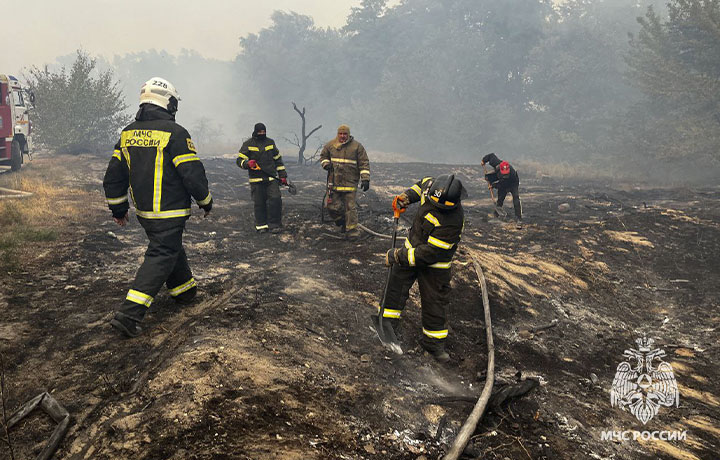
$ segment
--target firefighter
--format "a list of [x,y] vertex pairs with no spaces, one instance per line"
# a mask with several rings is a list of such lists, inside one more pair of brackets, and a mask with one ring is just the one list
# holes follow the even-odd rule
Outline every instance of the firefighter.
[[370,175],[369,160],[365,148],[350,135],[350,128],[343,124],[338,127],[336,138],[326,144],[321,153],[321,166],[328,171],[329,180],[328,185],[330,190],[328,198],[325,204],[330,216],[337,226],[341,227],[341,232],[346,232],[347,239],[354,239],[361,236],[357,227],[358,221],[356,202],[356,193],[359,180],[363,191],[369,191]]
[[397,206],[403,209],[419,200],[420,204],[404,247],[389,250],[385,258],[386,266],[392,266],[383,315],[383,326],[387,323],[395,330],[398,326],[401,315],[409,296],[409,292],[413,284],[418,281],[421,298],[423,335],[421,346],[440,362],[447,362],[450,358],[444,347],[448,333],[447,316],[447,305],[450,298],[451,262],[459,244],[464,224],[464,212],[460,201],[468,196],[460,180],[453,175],[442,175],[436,178],[425,177],[396,198]]
[[506,161],[500,160],[494,153],[490,153],[481,159],[481,165],[488,163],[494,168],[494,176],[491,174],[490,186],[497,189],[497,199],[496,206],[502,208],[505,199],[508,192],[512,194],[514,207],[516,224],[520,228],[522,220],[522,211],[519,193],[519,177],[515,169]]
[[198,156],[188,131],[174,121],[180,99],[174,86],[163,78],[152,78],[141,87],[140,108],[133,122],[123,130],[107,168],[103,183],[106,199],[115,222],[124,227],[128,221],[128,188],[133,201],[137,216],[149,239],[148,249],[124,302],[109,324],[128,337],[135,337],[141,332],[140,323],[164,283],[175,301],[181,304],[190,303],[197,294],[197,286],[188,263],[182,240],[185,224],[191,213],[191,196],[208,215],[213,205],[204,167]]
[[239,167],[248,170],[251,189],[251,195],[254,205],[255,227],[257,232],[264,233],[268,232],[279,233],[282,226],[281,222],[282,204],[279,184],[288,185],[286,169],[274,140],[266,136],[266,126],[262,123],[256,123],[251,138],[244,142],[241,147],[236,162]]

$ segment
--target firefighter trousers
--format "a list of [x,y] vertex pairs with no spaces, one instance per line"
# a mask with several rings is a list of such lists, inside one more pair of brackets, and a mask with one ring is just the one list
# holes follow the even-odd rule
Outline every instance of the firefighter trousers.
[[182,236],[185,226],[178,226],[162,231],[146,231],[149,241],[148,247],[142,264],[138,270],[135,278],[125,300],[120,309],[123,314],[136,321],[141,321],[164,283],[169,291],[170,295],[178,300],[189,297],[194,297],[197,289],[195,280],[193,278],[182,243]]
[[447,307],[450,291],[451,269],[426,268],[422,269],[393,265],[390,278],[383,316],[384,320],[390,319],[395,326],[399,321],[409,296],[409,291],[417,279],[421,298],[423,335],[422,346],[429,351],[443,350],[448,333],[447,322]]
[[519,187],[518,183],[506,188],[502,187],[498,188],[497,206],[502,207],[505,199],[508,192],[512,194],[513,200],[513,204],[516,218],[519,220],[522,219],[522,211],[520,199],[519,194]]
[[330,216],[339,226],[344,221],[346,231],[350,231],[357,228],[358,222],[358,218],[356,200],[356,191],[344,192],[332,191],[330,194],[329,201],[326,206]]
[[271,180],[273,181],[251,183],[251,195],[254,205],[255,227],[257,231],[270,228],[281,227],[282,202],[278,180]]

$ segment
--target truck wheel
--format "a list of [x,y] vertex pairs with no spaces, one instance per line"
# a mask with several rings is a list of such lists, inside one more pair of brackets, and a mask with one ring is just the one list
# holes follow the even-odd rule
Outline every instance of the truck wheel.
[[17,140],[13,140],[11,146],[11,162],[10,160],[11,171],[16,171],[20,170],[22,163],[22,153],[19,142]]

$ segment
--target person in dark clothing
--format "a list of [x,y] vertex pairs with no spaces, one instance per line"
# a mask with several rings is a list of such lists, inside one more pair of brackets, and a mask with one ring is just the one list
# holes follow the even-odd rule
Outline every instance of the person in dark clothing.
[[107,168],[103,183],[106,199],[116,224],[123,226],[128,222],[128,190],[135,206],[138,219],[149,239],[148,249],[124,302],[109,324],[130,338],[141,333],[140,323],[164,283],[177,303],[190,303],[196,295],[197,285],[192,275],[182,243],[182,236],[186,221],[191,213],[191,197],[208,215],[213,204],[203,164],[198,157],[189,133],[175,121],[179,98],[174,86],[163,78],[154,78],[143,84],[136,120],[123,130]]
[[256,123],[251,138],[244,142],[241,147],[236,162],[239,167],[248,170],[251,189],[251,195],[254,205],[255,227],[257,232],[263,233],[268,232],[277,233],[281,231],[282,203],[279,184],[288,185],[286,169],[274,140],[266,136],[266,126],[262,123]]
[[493,188],[497,189],[497,200],[496,205],[501,208],[508,192],[512,194],[516,221],[519,225],[522,220],[522,209],[519,194],[519,177],[515,169],[506,161],[500,160],[494,153],[490,153],[481,159],[481,165],[490,164],[494,169],[493,173],[487,175],[488,180]]
[[460,180],[453,175],[442,175],[436,178],[425,177],[396,198],[397,206],[402,209],[419,200],[420,205],[403,248],[391,249],[386,253],[386,265],[392,266],[383,312],[383,329],[387,323],[394,330],[398,326],[402,312],[409,297],[409,292],[414,283],[418,280],[422,307],[423,348],[440,362],[447,362],[450,358],[445,349],[445,342],[448,334],[447,317],[447,308],[450,298],[451,264],[460,241],[464,223],[464,212],[460,201],[468,195]]

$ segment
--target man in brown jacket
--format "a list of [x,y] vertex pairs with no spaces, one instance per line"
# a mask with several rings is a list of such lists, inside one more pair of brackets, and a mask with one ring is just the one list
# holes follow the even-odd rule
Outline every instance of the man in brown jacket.
[[347,237],[350,239],[359,237],[356,197],[358,181],[361,181],[361,189],[366,192],[369,188],[370,175],[369,160],[365,148],[350,135],[350,128],[343,124],[337,129],[337,137],[325,145],[321,153],[321,166],[328,171],[330,192],[325,204],[331,217],[342,230],[347,232]]

